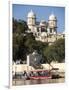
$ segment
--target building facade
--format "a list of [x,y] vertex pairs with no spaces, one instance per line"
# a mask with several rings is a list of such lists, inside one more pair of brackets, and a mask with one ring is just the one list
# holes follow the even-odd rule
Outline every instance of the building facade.
[[41,20],[39,24],[37,26],[36,15],[32,10],[28,13],[27,18],[27,23],[29,30],[27,31],[34,33],[32,34],[36,37],[34,38],[39,41],[52,43],[53,42],[57,39],[62,38],[64,38],[64,34],[59,35],[57,32],[57,17],[53,14],[50,15],[47,23],[45,20]]

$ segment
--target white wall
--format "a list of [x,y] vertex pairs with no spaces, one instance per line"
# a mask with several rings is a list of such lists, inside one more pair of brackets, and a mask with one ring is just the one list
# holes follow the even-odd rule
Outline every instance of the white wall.
[[[13,68],[12,69],[14,73],[17,72],[23,72],[25,69],[27,71],[32,70],[36,70],[31,66],[27,66],[27,64],[20,64],[16,65],[13,65]],[[59,68],[59,72],[65,72],[65,63],[52,63],[51,65],[55,68]],[[52,69],[52,67],[48,64],[42,64],[43,68],[46,70]]]

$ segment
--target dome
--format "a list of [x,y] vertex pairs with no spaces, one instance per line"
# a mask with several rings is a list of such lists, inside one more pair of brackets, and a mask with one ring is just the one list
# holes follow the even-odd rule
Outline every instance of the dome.
[[49,17],[49,20],[57,20],[55,15],[53,14],[52,13]]
[[41,26],[46,26],[46,21],[45,20],[41,20],[40,25]]
[[36,50],[31,54],[35,55],[38,54]]
[[36,16],[32,10],[29,12],[27,17],[31,17],[35,18]]
[[47,35],[47,33],[46,32],[42,32],[41,35],[42,37],[46,37]]

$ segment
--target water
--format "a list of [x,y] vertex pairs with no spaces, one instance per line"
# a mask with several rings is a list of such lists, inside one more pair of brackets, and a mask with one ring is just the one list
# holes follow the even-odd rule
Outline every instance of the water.
[[20,85],[30,85],[43,84],[56,83],[64,83],[65,82],[65,78],[60,78],[58,79],[44,79],[32,80],[21,80],[23,79],[19,80],[13,80],[13,82],[12,82],[14,86],[17,85],[15,86]]

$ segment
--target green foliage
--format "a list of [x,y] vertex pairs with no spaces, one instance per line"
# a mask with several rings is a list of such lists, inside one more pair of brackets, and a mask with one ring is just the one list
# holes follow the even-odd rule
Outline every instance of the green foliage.
[[13,18],[13,33],[15,33],[17,29],[18,21],[17,20]]
[[25,45],[27,49],[27,53],[32,53],[34,50],[34,46],[36,42],[35,39],[35,37],[30,33],[31,34],[26,34],[25,38],[24,36],[25,40],[24,45]]
[[65,59],[65,39],[60,39],[58,40],[54,43],[55,51],[57,54],[59,58],[58,61],[61,62]]
[[52,44],[54,45],[49,46],[47,46],[49,47],[44,50],[44,55],[46,59],[47,62],[50,63],[53,61],[63,62],[63,61],[65,58],[65,40],[63,39],[59,39]]
[[17,20],[13,18],[13,60],[16,61],[17,59],[26,60],[26,47],[24,45],[24,38],[25,32],[28,28],[28,27],[25,21],[21,20]]
[[13,33],[17,33],[16,32],[20,34],[22,33],[26,33],[25,32],[28,28],[27,23],[23,20],[17,20],[13,18]]
[[14,44],[13,47],[13,59],[15,62],[18,58],[18,56],[19,46],[16,44]]

